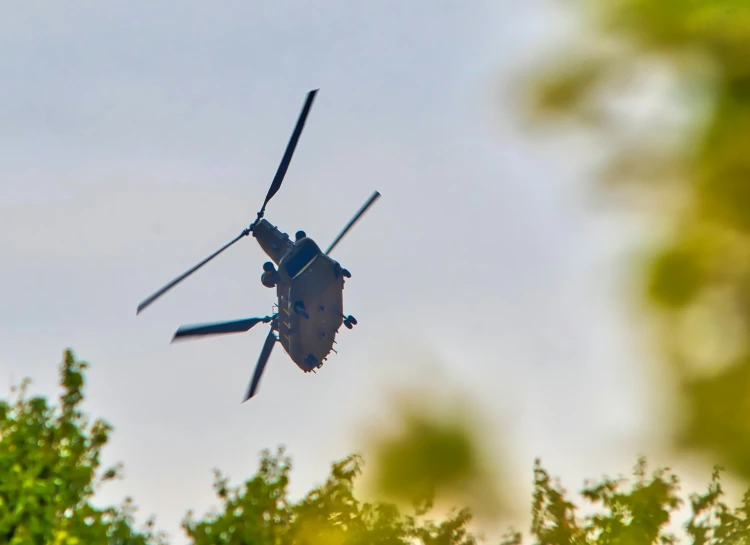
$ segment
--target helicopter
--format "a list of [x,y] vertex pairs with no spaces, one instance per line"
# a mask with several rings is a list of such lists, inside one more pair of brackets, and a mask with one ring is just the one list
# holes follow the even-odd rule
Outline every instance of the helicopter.
[[262,349],[244,399],[243,404],[256,394],[260,380],[275,344],[279,343],[293,362],[305,373],[314,372],[323,365],[336,343],[335,338],[342,324],[350,330],[358,323],[354,316],[343,314],[343,293],[345,278],[351,278],[351,273],[329,255],[349,231],[380,196],[379,192],[375,191],[324,252],[304,231],[296,231],[295,241],[264,218],[266,206],[280,188],[289,166],[318,89],[308,92],[305,102],[274,178],[255,220],[236,237],[218,250],[147,298],[138,305],[136,316],[168,291],[241,239],[251,234],[271,261],[264,262],[261,282],[264,287],[276,289],[277,299],[276,312],[269,316],[248,318],[230,321],[182,326],[175,332],[172,341],[214,335],[244,333],[260,323],[270,324],[270,328]]

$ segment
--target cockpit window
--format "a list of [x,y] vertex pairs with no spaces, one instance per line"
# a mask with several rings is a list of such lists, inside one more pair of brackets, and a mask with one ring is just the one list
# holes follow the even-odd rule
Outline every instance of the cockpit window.
[[295,254],[288,259],[284,265],[285,270],[290,277],[294,278],[304,270],[319,254],[319,250],[316,245],[307,239],[303,239],[304,242],[301,241],[298,243],[300,247],[295,250]]

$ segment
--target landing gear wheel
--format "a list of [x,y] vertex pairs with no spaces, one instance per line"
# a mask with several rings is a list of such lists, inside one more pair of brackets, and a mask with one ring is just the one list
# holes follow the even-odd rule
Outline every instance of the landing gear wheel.
[[353,327],[352,323],[347,319],[346,318],[343,322],[344,326],[351,330]]
[[351,315],[350,314],[347,318],[347,322],[348,321],[353,325],[357,325],[358,322],[357,321],[355,317]]

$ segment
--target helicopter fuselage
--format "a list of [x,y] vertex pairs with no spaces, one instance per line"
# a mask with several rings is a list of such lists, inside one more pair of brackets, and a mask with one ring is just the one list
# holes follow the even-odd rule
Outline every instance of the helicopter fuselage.
[[339,263],[322,252],[319,247],[311,238],[305,236],[294,242],[264,218],[256,224],[253,234],[261,247],[278,269],[268,267],[262,277],[262,282],[267,288],[276,287],[278,302],[278,314],[275,323],[279,342],[296,365],[306,372],[319,368],[332,350],[336,335],[344,321],[343,304],[344,270]]
[[319,368],[333,349],[336,335],[342,324],[350,330],[358,321],[352,316],[343,315],[343,291],[345,279],[352,275],[330,256],[331,252],[371,205],[381,196],[376,190],[324,252],[302,231],[296,232],[294,240],[263,218],[267,205],[281,187],[317,92],[316,88],[309,92],[283,156],[255,220],[224,246],[141,302],[136,309],[137,315],[166,293],[240,240],[252,234],[271,261],[263,263],[262,285],[277,290],[278,310],[271,316],[247,318],[211,323],[181,326],[174,334],[173,340],[201,337],[212,335],[245,333],[261,322],[270,326],[244,400],[246,401],[255,395],[262,375],[276,343],[280,343],[285,351],[300,369],[309,372]]

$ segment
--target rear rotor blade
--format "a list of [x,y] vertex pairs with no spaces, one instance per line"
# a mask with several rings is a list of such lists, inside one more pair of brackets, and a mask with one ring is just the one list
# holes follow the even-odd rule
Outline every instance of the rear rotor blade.
[[174,335],[172,341],[188,337],[192,337],[212,335],[237,333],[246,332],[259,323],[264,322],[269,322],[271,318],[267,317],[265,318],[251,318],[232,321],[204,324],[189,326],[181,326]]
[[367,201],[349,222],[325,252],[327,256],[340,241],[375,201],[382,195],[376,190]]
[[173,287],[213,259],[236,242],[249,233],[249,232],[246,228],[241,234],[214,253],[189,270],[169,283],[158,291],[153,294],[138,305],[137,310],[137,315]]
[[253,376],[243,403],[245,402],[254,396],[258,388],[259,382],[277,339],[274,334],[273,329],[271,329],[265,341],[254,372]]
[[261,218],[266,206],[273,196],[278,192],[288,168],[295,150],[318,89],[309,92],[292,135],[268,192],[260,212],[259,212]]

